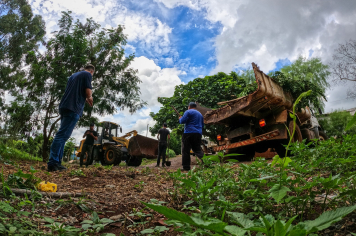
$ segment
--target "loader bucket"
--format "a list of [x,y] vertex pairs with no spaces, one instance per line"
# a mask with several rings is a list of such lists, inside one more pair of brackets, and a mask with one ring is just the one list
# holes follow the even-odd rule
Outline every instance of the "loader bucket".
[[140,135],[136,134],[138,135],[132,137],[129,142],[128,150],[130,155],[132,156],[151,159],[156,158],[157,158],[158,152],[158,140],[157,140]]

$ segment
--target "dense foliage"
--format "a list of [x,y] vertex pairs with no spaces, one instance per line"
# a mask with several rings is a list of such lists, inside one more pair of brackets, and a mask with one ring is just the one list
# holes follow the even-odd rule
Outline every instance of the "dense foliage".
[[[232,168],[233,163],[227,164],[220,163],[225,156],[221,153],[216,156],[208,156],[204,158],[205,168],[197,168],[185,173],[179,171],[168,174],[176,182],[175,189],[171,194],[178,201],[187,201],[178,210],[184,213],[162,206],[151,204],[145,205],[172,219],[168,222],[175,225],[178,231],[203,235],[210,235],[214,232],[220,235],[245,235],[249,232],[261,232],[267,235],[281,235],[272,233],[283,225],[284,232],[295,232],[287,235],[305,235],[325,229],[356,209],[356,193],[355,189],[356,177],[355,167],[352,163],[356,163],[356,135],[344,136],[343,141],[332,139],[320,143],[311,148],[306,142],[292,144],[291,149],[294,157],[282,159],[277,156],[273,160],[272,164],[261,158],[250,164],[240,164],[238,168]],[[294,224],[291,228],[286,227],[287,222]],[[342,223],[335,226],[341,229]]]
[[12,132],[17,132],[23,135],[27,135],[39,132],[43,134],[44,140],[42,150],[42,155],[44,162],[48,157],[48,146],[49,138],[54,135],[59,123],[58,105],[65,89],[68,77],[72,74],[80,70],[88,63],[93,64],[96,69],[92,80],[94,105],[93,107],[86,106],[83,117],[78,123],[79,126],[88,125],[90,121],[97,120],[90,114],[95,113],[101,115],[112,114],[125,107],[129,108],[130,112],[134,112],[145,104],[139,97],[140,93],[138,84],[142,81],[136,76],[137,72],[129,67],[135,55],[126,55],[123,47],[126,43],[126,37],[123,33],[123,27],[119,26],[112,29],[103,29],[92,19],[87,19],[85,24],[74,20],[70,12],[63,12],[62,17],[59,21],[59,29],[49,41],[45,43],[46,52],[42,53],[36,50],[29,53],[26,58],[26,63],[30,65],[28,74],[23,79],[16,81],[16,87],[10,90],[11,95],[16,98],[7,109],[8,123],[7,125]]
[[327,79],[330,73],[328,70],[328,66],[323,64],[319,58],[306,59],[300,56],[295,62],[290,65],[284,67],[279,71],[274,72],[271,75],[285,91],[290,92],[295,100],[301,94],[309,90],[312,90],[312,94],[298,104],[298,109],[302,108],[306,106],[311,106],[317,111],[323,111],[324,106],[324,102],[326,99],[325,93],[326,89],[329,85]]
[[[38,43],[42,40],[45,33],[45,24],[41,16],[33,14],[30,6],[26,0],[0,0],[0,77],[1,81],[0,86],[0,108],[3,104],[3,100],[4,90],[14,87],[17,80],[21,80],[25,76],[25,72],[22,70],[21,65],[24,61],[24,57],[28,52],[38,47]],[[0,114],[3,113],[1,110]]]
[[345,131],[347,124],[351,121],[353,117],[350,113],[350,112],[339,111],[335,111],[329,114],[320,116],[318,119],[319,123],[323,128],[326,132],[326,134],[330,137],[335,137],[340,138],[344,135],[349,134],[356,134],[356,126],[351,127],[349,130]]
[[[155,126],[150,128],[151,134],[156,134],[163,123],[166,122],[169,128],[173,129],[177,128],[177,132],[180,136],[184,126],[178,124],[178,117],[170,105],[173,105],[181,115],[186,111],[189,102],[198,102],[204,106],[211,108],[218,108],[217,102],[230,100],[240,96],[239,94],[245,92],[245,88],[248,83],[243,77],[234,72],[227,74],[220,72],[218,74],[210,76],[206,76],[203,78],[197,78],[187,83],[176,86],[173,96],[169,98],[158,98],[158,100],[163,106],[158,113],[150,113],[151,117],[157,122]],[[205,127],[203,133],[215,141],[216,136],[222,128],[215,126],[208,126],[210,127]]]

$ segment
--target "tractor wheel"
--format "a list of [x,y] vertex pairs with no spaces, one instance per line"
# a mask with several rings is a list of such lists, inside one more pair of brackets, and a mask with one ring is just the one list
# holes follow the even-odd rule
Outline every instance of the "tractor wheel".
[[[290,137],[289,133],[292,134],[294,125],[294,123],[291,119],[291,121],[289,121],[288,127],[289,131],[287,140],[283,140],[282,142],[278,143],[277,144],[274,148],[277,153],[281,158],[286,156],[285,155],[286,150],[284,146],[285,144],[286,146],[289,142]],[[292,139],[292,143],[297,142],[302,142],[302,140],[303,140],[301,131],[298,125],[296,123],[295,133]],[[287,156],[290,156],[290,152],[288,152]]]
[[128,160],[126,162],[127,166],[133,166],[137,167],[141,165],[142,161],[142,158],[140,157],[129,156]]
[[121,157],[122,153],[119,147],[114,146],[110,146],[105,152],[104,157],[104,161],[106,165],[119,165],[121,161]]
[[319,131],[319,139],[320,141],[324,141],[328,139],[327,135],[322,131]]

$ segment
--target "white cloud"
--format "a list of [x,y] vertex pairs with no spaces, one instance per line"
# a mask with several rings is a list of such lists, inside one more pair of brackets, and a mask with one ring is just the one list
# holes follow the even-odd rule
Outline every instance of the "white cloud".
[[47,34],[47,38],[52,37],[52,32],[58,29],[57,23],[61,16],[61,11],[72,11],[72,17],[80,19],[83,23],[86,18],[92,17],[95,21],[99,23],[104,27],[108,28],[115,27],[118,25],[124,25],[125,27],[124,33],[128,36],[128,42],[136,42],[150,50],[160,54],[171,52],[169,36],[172,30],[169,26],[158,19],[138,12],[131,11],[121,5],[121,1],[107,0],[96,0],[92,1],[78,0],[74,1],[70,0],[29,0],[35,14],[40,14],[46,22]]
[[174,90],[175,86],[182,83],[179,76],[182,72],[175,68],[163,68],[163,69],[156,65],[154,61],[142,56],[134,59],[131,65],[134,69],[138,69],[138,75],[142,82],[140,85],[140,89],[142,94],[141,97],[143,100],[148,102],[148,107],[160,106],[157,100],[158,97],[169,97],[173,95]]

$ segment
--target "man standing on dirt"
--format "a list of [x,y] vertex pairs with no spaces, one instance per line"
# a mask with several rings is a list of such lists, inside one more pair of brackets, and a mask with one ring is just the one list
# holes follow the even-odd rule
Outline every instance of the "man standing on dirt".
[[157,167],[159,167],[160,161],[160,157],[162,154],[162,167],[165,167],[165,160],[167,145],[167,138],[170,139],[170,133],[168,129],[167,130],[167,125],[168,124],[164,123],[162,128],[158,131],[157,139],[159,139],[158,155],[156,168]]
[[188,171],[190,170],[191,161],[190,154],[190,150],[192,149],[196,156],[201,160],[204,155],[203,151],[201,150],[201,146],[202,130],[204,126],[204,120],[202,114],[196,110],[196,103],[192,102],[188,105],[188,110],[183,114],[185,115],[179,117],[179,124],[185,124],[184,133],[182,137],[182,160],[183,170]]
[[75,126],[77,122],[82,115],[85,103],[86,102],[91,106],[93,105],[92,90],[91,81],[95,70],[94,66],[89,64],[85,67],[83,71],[77,72],[70,76],[67,83],[66,89],[59,105],[59,110],[61,122],[59,130],[56,134],[51,146],[49,159],[48,164],[48,171],[61,171],[66,169],[61,163],[64,147],[66,142],[70,137]]
[[[90,163],[92,155],[91,156],[94,143],[94,140],[97,140],[98,135],[96,131],[94,131],[94,125],[92,122],[90,125],[90,129],[86,131],[84,135],[83,134],[83,138],[86,137],[86,139],[83,145],[80,158],[80,167],[82,167],[83,163],[84,158],[87,161],[85,163],[86,167],[88,167],[88,163]],[[85,158],[83,157],[87,157]]]

